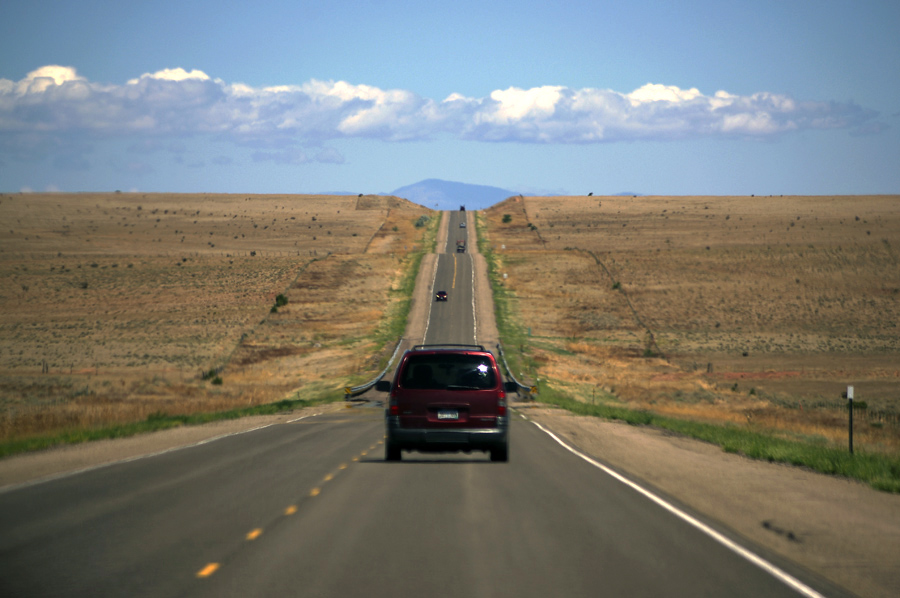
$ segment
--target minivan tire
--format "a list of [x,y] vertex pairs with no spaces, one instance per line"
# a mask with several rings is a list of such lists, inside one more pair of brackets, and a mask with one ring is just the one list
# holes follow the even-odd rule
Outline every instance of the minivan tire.
[[492,448],[490,451],[490,460],[493,462],[508,462],[508,447],[509,446],[505,445],[501,447]]
[[401,461],[402,458],[401,453],[401,449],[398,447],[388,443],[385,448],[385,461]]

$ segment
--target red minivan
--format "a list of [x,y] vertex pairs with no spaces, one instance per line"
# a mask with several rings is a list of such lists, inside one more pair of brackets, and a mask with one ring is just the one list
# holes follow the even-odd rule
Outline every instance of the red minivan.
[[480,345],[417,345],[403,355],[396,369],[393,382],[379,381],[375,390],[390,393],[386,408],[386,461],[399,461],[403,450],[425,452],[470,452],[474,450],[489,452],[491,461],[508,462],[509,432],[509,419],[507,407],[507,392],[516,392],[516,382],[503,383],[494,355]]

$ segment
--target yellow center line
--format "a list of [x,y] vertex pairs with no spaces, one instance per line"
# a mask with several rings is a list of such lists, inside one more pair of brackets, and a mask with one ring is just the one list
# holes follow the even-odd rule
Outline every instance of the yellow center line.
[[246,540],[251,541],[256,539],[263,533],[263,529],[257,528],[248,533],[246,537]]
[[[202,569],[196,573],[196,578],[206,578],[214,574],[220,567],[220,563],[209,563]],[[246,534],[246,540],[251,541],[255,540],[261,536],[263,532],[262,528],[257,528]],[[297,505],[289,505],[284,512],[285,516],[293,515],[297,513],[298,509]],[[321,487],[314,487],[309,494],[310,497],[317,497],[321,492]],[[336,474],[330,473],[323,478],[325,482],[331,481]],[[337,469],[344,470],[348,468],[348,463],[341,463]],[[359,457],[353,457],[352,461],[356,462],[359,461]],[[368,451],[362,451],[361,455],[365,456]],[[380,441],[376,444],[382,444],[384,441]],[[370,449],[374,449],[376,445],[373,445]]]
[[199,578],[205,578],[211,576],[219,567],[219,563],[211,563],[199,571],[196,575]]
[[455,284],[457,272],[457,257],[454,253],[453,257],[454,265],[453,275],[453,279],[451,289],[455,289]]
[[[214,574],[220,567],[220,563],[209,563],[195,574],[197,578],[207,578]],[[262,535],[264,530],[261,528],[257,528],[246,534],[246,541],[254,541]],[[290,516],[296,514],[298,510],[297,505],[289,505],[284,511],[284,516]],[[321,487],[315,487],[310,491],[309,496],[314,497],[318,496],[321,492]],[[330,473],[323,478],[325,482],[331,481],[336,474]],[[348,468],[348,463],[341,463],[337,469],[344,470]],[[369,450],[373,450],[378,445],[383,444],[383,441],[378,441],[376,444],[371,446]],[[360,457],[353,457],[351,461],[358,462]],[[361,456],[367,455],[367,451],[362,451]]]

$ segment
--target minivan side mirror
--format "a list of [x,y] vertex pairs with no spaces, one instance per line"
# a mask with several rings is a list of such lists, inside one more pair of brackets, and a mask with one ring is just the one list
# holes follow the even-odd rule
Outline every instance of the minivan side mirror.
[[519,389],[518,383],[508,381],[504,383],[505,392],[510,393],[514,393],[518,394],[518,387]]
[[381,392],[390,392],[391,388],[391,382],[384,380],[377,381],[375,386],[375,390]]

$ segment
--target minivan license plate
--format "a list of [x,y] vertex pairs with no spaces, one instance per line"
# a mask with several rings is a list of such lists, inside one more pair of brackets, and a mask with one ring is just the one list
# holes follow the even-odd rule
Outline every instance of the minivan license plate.
[[436,417],[440,420],[455,420],[459,419],[459,415],[458,411],[454,410],[439,410]]

